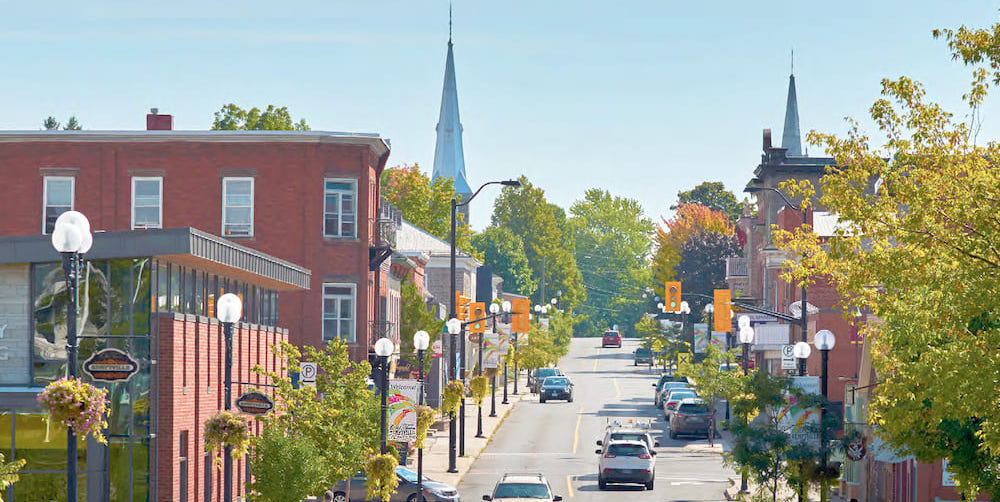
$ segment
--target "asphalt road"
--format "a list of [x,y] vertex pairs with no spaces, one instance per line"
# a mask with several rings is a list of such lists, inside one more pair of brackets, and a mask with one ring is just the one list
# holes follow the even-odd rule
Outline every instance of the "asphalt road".
[[[653,386],[659,373],[644,366],[633,366],[632,352],[639,342],[635,340],[625,340],[622,348],[600,348],[600,338],[573,339],[568,355],[561,360],[560,367],[575,383],[574,402],[552,401],[542,404],[534,400],[523,401],[511,411],[487,447],[464,476],[458,488],[464,501],[482,500],[482,495],[488,494],[504,472],[540,472],[546,476],[555,494],[572,501],[725,501],[723,493],[734,473],[723,466],[720,454],[690,451],[684,447],[693,443],[708,444],[706,439],[669,439],[661,412],[652,405]],[[629,417],[652,418],[655,435],[659,441],[654,489],[647,492],[642,485],[611,485],[604,491],[598,490],[597,479],[598,460],[596,440],[603,438],[607,417]]]

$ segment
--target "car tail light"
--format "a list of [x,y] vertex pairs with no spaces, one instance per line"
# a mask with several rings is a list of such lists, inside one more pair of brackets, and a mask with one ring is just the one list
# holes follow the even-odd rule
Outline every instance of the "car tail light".
[[604,458],[616,458],[616,455],[613,455],[609,453],[606,453],[604,456]]
[[638,458],[643,459],[650,459],[651,457],[650,455],[646,454],[642,454],[638,456]]

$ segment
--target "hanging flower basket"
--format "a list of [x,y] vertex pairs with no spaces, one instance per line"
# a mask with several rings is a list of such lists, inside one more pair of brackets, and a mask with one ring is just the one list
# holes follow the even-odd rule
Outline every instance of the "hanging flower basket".
[[398,464],[398,457],[393,455],[391,451],[388,453],[370,456],[366,466],[367,488],[367,495],[369,499],[373,500],[377,498],[387,502],[398,487],[398,478],[396,475],[396,467]]
[[434,409],[429,406],[422,405],[418,407],[418,412],[416,436],[415,444],[416,448],[424,448],[428,429],[434,421],[436,413]]
[[[220,411],[205,422],[205,450],[210,453],[230,445],[234,457],[241,457],[247,453],[251,442],[249,425],[244,418],[230,411]],[[221,467],[221,456],[216,456],[216,464]]]
[[473,377],[470,381],[470,387],[473,399],[477,406],[481,406],[488,393],[488,389],[489,379],[483,375]]
[[456,413],[459,411],[460,403],[465,391],[465,388],[463,382],[459,380],[454,380],[447,383],[442,393],[442,411],[445,412]]
[[107,411],[106,389],[101,389],[76,378],[62,378],[51,383],[42,390],[37,399],[43,410],[48,414],[45,420],[54,421],[72,429],[75,433],[83,437],[89,434],[102,444],[108,444],[102,432],[108,425],[104,418]]

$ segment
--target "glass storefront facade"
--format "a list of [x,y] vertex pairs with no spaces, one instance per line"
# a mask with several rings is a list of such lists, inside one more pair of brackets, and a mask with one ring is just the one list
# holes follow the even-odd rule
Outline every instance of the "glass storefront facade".
[[[158,312],[174,312],[214,317],[214,303],[221,293],[234,292],[244,299],[243,322],[277,326],[277,292],[160,259],[146,257],[85,261],[80,274],[78,328],[79,342],[78,361],[83,364],[95,351],[117,347],[139,363],[139,371],[124,383],[89,382],[108,389],[109,410],[106,446],[91,440],[79,442],[79,500],[144,501],[151,500],[151,453],[155,429],[156,377],[150,362],[156,358],[156,323],[151,321]],[[4,500],[22,502],[65,500],[66,480],[66,428],[46,422],[37,405],[27,406],[22,399],[16,408],[0,399],[0,450],[8,460],[27,459],[20,481],[6,491]],[[26,388],[35,392],[67,374],[66,327],[67,290],[60,263],[43,263],[30,265],[30,367],[28,373],[6,385],[22,393]],[[90,378],[78,367],[76,375],[88,382]]]

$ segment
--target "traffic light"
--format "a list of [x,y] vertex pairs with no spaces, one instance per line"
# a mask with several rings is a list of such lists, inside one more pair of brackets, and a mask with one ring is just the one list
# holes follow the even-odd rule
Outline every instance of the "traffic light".
[[714,312],[714,324],[713,331],[728,332],[732,331],[731,310],[731,293],[729,289],[716,289],[713,296]]
[[681,282],[673,281],[675,282],[666,282],[665,289],[665,300],[664,304],[666,312],[679,312],[681,309]]
[[512,300],[512,324],[511,328],[514,333],[528,333],[530,330],[529,314],[530,310],[530,300],[526,298],[516,298]]
[[456,318],[465,323],[469,318],[469,306],[471,299],[467,297],[462,296],[459,292],[456,292]]
[[485,303],[481,302],[474,302],[470,304],[470,317],[468,321],[479,321],[472,323],[469,327],[469,333],[485,333],[485,322],[486,310]]

